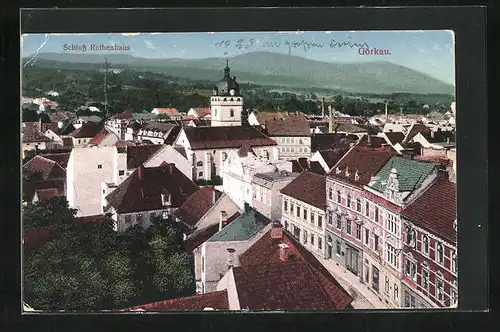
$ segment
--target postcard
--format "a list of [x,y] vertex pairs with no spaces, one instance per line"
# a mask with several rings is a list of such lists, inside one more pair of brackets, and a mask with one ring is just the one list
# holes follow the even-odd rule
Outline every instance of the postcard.
[[374,309],[455,308],[458,300],[456,177],[456,127],[454,35],[452,31],[319,31],[59,34],[22,34],[22,138],[23,236],[22,293],[25,312],[122,312],[351,310]]

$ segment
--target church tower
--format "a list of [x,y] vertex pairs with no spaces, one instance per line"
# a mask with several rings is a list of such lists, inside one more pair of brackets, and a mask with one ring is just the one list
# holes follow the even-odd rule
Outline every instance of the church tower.
[[211,126],[215,127],[226,126],[242,126],[243,98],[240,93],[239,85],[236,81],[236,77],[230,77],[230,69],[228,65],[228,61],[226,59],[226,66],[224,69],[224,77],[214,86],[211,98]]

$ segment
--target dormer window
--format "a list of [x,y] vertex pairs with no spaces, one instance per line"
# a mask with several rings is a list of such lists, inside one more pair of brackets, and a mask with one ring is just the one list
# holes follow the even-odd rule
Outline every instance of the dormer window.
[[347,177],[351,176],[350,175],[348,168],[349,167],[346,167],[345,172],[345,176]]
[[340,174],[341,172],[341,171],[338,166],[336,169],[336,174]]
[[359,175],[357,169],[354,177],[355,179],[355,181],[359,181]]
[[170,206],[171,204],[171,194],[166,191],[163,191],[161,195],[162,205],[165,206]]

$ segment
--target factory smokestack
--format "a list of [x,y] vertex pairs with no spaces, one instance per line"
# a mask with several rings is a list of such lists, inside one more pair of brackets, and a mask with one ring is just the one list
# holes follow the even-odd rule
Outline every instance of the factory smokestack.
[[332,133],[333,131],[333,116],[334,110],[333,110],[331,105],[328,106],[329,114],[329,133]]

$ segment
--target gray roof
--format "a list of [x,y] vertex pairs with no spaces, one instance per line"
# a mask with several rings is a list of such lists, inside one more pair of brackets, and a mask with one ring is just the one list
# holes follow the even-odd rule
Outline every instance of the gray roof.
[[297,177],[300,173],[296,173],[283,171],[281,172],[270,172],[255,174],[251,182],[266,188],[272,188],[273,184],[277,182],[284,181],[291,181]]
[[245,241],[250,239],[267,226],[271,221],[260,213],[249,207],[244,213],[221,230],[208,240],[208,242],[240,241]]
[[103,119],[99,117],[94,115],[90,115],[92,116],[82,116],[78,117],[78,119],[89,122],[99,123],[99,122]]

